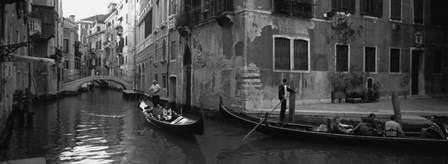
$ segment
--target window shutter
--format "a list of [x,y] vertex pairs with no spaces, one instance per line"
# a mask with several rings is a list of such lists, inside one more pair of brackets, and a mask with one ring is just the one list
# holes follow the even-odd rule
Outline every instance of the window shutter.
[[339,9],[337,5],[337,1],[339,0],[331,0],[331,7],[332,11],[338,11]]
[[383,16],[383,0],[377,0],[377,17],[380,18]]
[[360,11],[361,15],[365,15],[367,10],[367,2],[366,1],[368,0],[360,0],[360,5],[361,13]]
[[349,4],[349,12],[352,14],[356,13],[356,0],[348,0],[350,1]]

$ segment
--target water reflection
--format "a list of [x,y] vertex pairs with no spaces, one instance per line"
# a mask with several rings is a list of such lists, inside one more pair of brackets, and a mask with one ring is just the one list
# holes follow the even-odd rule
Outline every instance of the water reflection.
[[247,143],[241,140],[250,130],[227,122],[205,119],[205,130],[204,135],[187,137],[165,132],[151,126],[146,120],[136,106],[138,102],[123,99],[121,93],[117,91],[95,89],[95,92],[88,92],[72,97],[68,97],[56,102],[41,105],[34,108],[36,112],[32,126],[27,126],[24,120],[17,119],[12,136],[7,148],[0,149],[0,154],[8,159],[14,159],[38,157],[45,157],[48,163],[170,163],[200,164],[205,163],[231,164],[254,163],[448,163],[446,153],[427,152],[410,148],[402,149],[365,147],[356,145],[332,144],[315,142],[295,141],[284,141],[268,137],[257,132],[252,133]]

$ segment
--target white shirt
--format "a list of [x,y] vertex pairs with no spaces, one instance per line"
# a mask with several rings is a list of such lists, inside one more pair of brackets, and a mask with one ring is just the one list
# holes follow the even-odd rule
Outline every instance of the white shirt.
[[153,84],[150,88],[151,94],[157,96],[159,95],[159,92],[158,91],[162,89],[159,84]]

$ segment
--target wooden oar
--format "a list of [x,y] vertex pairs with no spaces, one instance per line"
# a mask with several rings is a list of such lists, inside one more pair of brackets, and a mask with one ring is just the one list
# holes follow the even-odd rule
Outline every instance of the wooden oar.
[[285,98],[281,101],[280,102],[280,103],[273,108],[269,113],[270,114],[266,113],[264,119],[261,119],[259,123],[246,135],[244,136],[242,140],[245,140],[254,130],[255,132],[255,130],[260,124],[266,120],[267,120],[268,115],[270,115],[283,101],[287,99]]

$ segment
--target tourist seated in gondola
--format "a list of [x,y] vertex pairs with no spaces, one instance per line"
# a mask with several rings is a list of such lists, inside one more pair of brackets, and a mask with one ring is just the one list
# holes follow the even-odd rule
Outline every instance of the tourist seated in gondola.
[[173,112],[171,108],[168,108],[167,110],[166,106],[164,109],[163,107],[163,120],[168,121],[170,121],[171,120],[173,116],[172,117]]
[[352,134],[361,135],[370,135],[370,129],[367,123],[367,118],[365,117],[361,117],[361,122],[356,125],[352,130],[351,132]]
[[446,129],[442,129],[439,125],[437,125],[435,116],[430,116],[429,123],[428,122],[429,126],[428,128],[422,128],[421,135],[421,137],[435,139],[446,139],[446,137],[443,132],[444,131],[441,131]]
[[395,121],[396,120],[396,116],[395,115],[391,115],[390,118],[390,120],[385,123],[385,136],[388,137],[393,137],[404,136],[404,134],[400,124]]
[[352,125],[342,124],[340,121],[340,117],[338,116],[334,116],[334,117],[331,123],[330,124],[330,130],[329,128],[330,133],[347,134],[349,134],[350,133],[352,129],[349,129],[354,127]]
[[154,116],[155,117],[159,120],[162,120],[163,119],[162,115],[163,117],[163,109],[160,104],[157,104],[157,105],[152,112],[152,113]]
[[383,136],[383,132],[384,134],[382,127],[380,123],[376,118],[376,115],[373,113],[371,113],[367,118],[367,125],[369,126],[370,130],[370,134],[373,135]]

